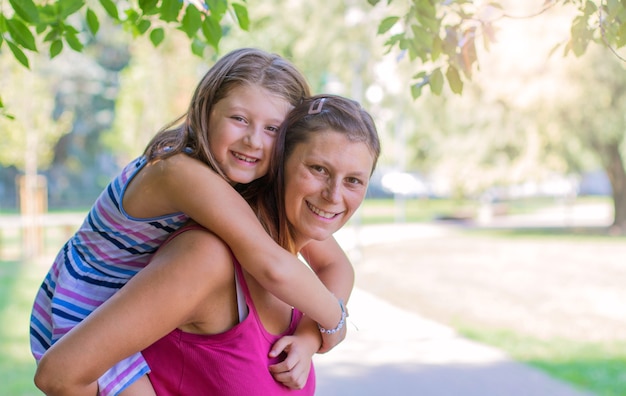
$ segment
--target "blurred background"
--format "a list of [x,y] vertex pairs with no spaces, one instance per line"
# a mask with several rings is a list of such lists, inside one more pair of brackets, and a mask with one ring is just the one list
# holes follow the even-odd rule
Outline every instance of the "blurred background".
[[[268,0],[247,3],[251,28],[225,27],[218,52],[208,51],[201,58],[191,53],[185,33],[173,29],[156,49],[147,37],[135,36],[102,17],[99,31],[80,52],[66,50],[51,60],[43,55],[30,57],[30,71],[18,63],[6,47],[0,53],[0,82],[3,104],[12,117],[0,117],[0,358],[0,395],[36,394],[32,382],[34,363],[28,349],[28,315],[34,294],[58,249],[79,225],[94,200],[114,175],[129,161],[140,154],[155,132],[184,112],[200,78],[220,55],[243,46],[258,47],[288,57],[307,77],[315,93],[336,93],[359,100],[375,118],[384,150],[365,201],[341,238],[357,270],[357,286],[401,307],[450,326],[470,338],[502,348],[520,362],[529,363],[580,388],[606,395],[626,394],[626,214],[622,208],[626,205],[626,172],[623,161],[626,150],[626,75],[623,61],[606,48],[591,45],[582,57],[564,56],[553,48],[569,39],[575,10],[560,6],[530,18],[509,18],[497,24],[496,40],[486,48],[477,46],[480,62],[459,96],[446,86],[438,96],[426,90],[415,98],[410,89],[416,70],[405,51],[389,49],[378,25],[387,15],[404,13],[402,1],[373,5],[365,1],[317,2]],[[529,15],[544,5],[544,1],[502,2],[510,14]],[[402,227],[415,224],[422,231],[388,239],[383,225]],[[368,230],[379,230],[366,241],[358,239]]]

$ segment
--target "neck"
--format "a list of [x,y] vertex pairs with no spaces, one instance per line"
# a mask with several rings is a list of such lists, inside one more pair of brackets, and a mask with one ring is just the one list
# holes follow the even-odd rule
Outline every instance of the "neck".
[[296,239],[294,245],[297,252],[299,252],[312,240],[310,239],[303,239],[305,240],[300,239]]

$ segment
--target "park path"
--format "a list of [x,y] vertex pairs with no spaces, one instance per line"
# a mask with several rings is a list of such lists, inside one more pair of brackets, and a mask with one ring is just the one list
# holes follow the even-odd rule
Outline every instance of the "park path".
[[[455,227],[444,224],[399,224],[390,225],[347,228],[336,235],[338,240],[351,254],[357,273],[356,289],[350,301],[349,334],[345,341],[328,354],[316,356],[315,360],[318,377],[318,396],[348,395],[376,396],[381,395],[467,396],[580,396],[592,394],[552,378],[537,369],[515,362],[500,350],[461,337],[451,328],[424,317],[418,309],[407,309],[415,303],[410,288],[426,284],[416,281],[420,272],[410,273],[402,265],[420,261],[420,252],[423,247],[445,240],[454,234]],[[589,224],[598,220],[595,216],[590,221],[572,218],[570,213],[565,221]],[[399,269],[393,277],[380,275]],[[427,283],[434,284],[439,274],[435,274]],[[501,219],[498,226],[512,226]],[[386,283],[388,287],[385,291],[379,286]],[[564,220],[558,215],[552,222]],[[374,262],[378,270],[371,270]]]
[[450,328],[394,306],[363,290],[356,289],[350,302],[350,315],[349,334],[346,340],[329,353],[314,357],[317,376],[317,396],[341,396],[348,395],[371,396],[395,395],[436,396],[580,396],[591,395],[550,377],[536,369],[514,362],[499,350],[462,338]]

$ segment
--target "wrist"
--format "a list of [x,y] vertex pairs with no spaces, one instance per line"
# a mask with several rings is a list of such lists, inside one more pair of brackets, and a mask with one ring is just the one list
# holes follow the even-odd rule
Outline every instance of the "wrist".
[[338,300],[341,311],[341,315],[340,319],[338,323],[334,328],[328,329],[327,329],[323,327],[318,323],[318,328],[321,333],[331,335],[341,330],[345,325],[347,314],[344,304],[342,299]]

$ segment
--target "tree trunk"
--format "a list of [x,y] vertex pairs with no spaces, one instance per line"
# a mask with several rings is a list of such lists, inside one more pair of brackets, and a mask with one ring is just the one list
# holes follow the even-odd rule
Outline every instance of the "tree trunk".
[[626,171],[624,161],[619,150],[619,145],[604,145],[604,156],[603,160],[606,172],[612,187],[612,193],[614,205],[614,220],[612,226],[612,231],[621,234],[626,234]]

